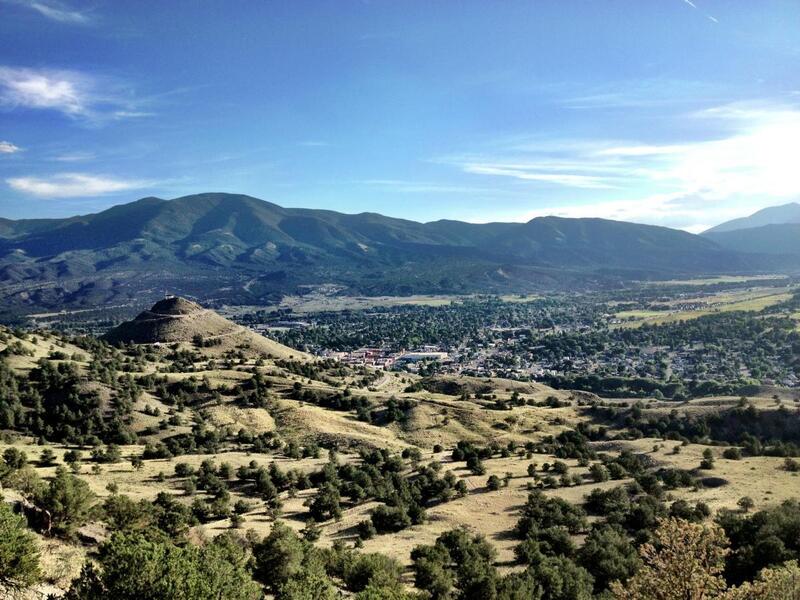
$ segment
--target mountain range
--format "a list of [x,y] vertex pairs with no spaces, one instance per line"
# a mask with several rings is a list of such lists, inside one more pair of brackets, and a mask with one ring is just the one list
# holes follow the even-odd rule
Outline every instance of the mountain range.
[[780,206],[765,208],[747,217],[736,219],[723,223],[704,232],[703,235],[723,247],[741,252],[776,255],[800,257],[800,203],[795,202]]
[[19,309],[81,307],[163,296],[164,291],[195,297],[205,302],[257,303],[322,285],[361,294],[457,293],[517,291],[618,285],[626,280],[667,278],[720,273],[757,272],[776,268],[768,257],[744,252],[718,240],[713,230],[702,236],[668,228],[600,219],[536,218],[528,222],[475,224],[449,220],[422,223],[370,213],[344,214],[332,211],[283,207],[248,196],[208,192],[170,200],[148,197],[98,213],[61,219],[0,220],[0,296],[8,308]]
[[713,234],[760,227],[769,225],[790,224],[800,224],[800,203],[796,202],[792,202],[783,205],[765,208],[758,211],[749,216],[735,219],[725,222],[709,229],[704,232],[706,234]]

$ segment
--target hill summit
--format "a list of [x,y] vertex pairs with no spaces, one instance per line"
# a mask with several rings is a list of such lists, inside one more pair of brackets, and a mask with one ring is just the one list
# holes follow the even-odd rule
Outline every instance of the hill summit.
[[105,334],[104,339],[112,343],[163,344],[189,344],[200,345],[220,354],[229,350],[243,350],[250,354],[265,355],[269,358],[307,358],[304,354],[287,347],[247,329],[194,302],[181,297],[168,297],[157,302],[149,309],[145,310],[132,320],[122,323]]
[[204,310],[196,303],[181,297],[174,296],[163,299],[157,302],[153,306],[148,312],[161,315],[187,315]]

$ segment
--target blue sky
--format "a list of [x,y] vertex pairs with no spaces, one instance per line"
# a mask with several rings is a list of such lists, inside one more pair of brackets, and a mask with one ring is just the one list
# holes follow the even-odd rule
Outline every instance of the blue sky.
[[355,212],[370,211],[417,220],[522,221],[543,214],[616,218],[696,230],[766,206],[800,199],[800,1],[749,0],[355,1],[152,1],[0,0],[0,216],[11,218],[73,215],[152,195],[167,198],[204,191],[242,192],[281,204]]

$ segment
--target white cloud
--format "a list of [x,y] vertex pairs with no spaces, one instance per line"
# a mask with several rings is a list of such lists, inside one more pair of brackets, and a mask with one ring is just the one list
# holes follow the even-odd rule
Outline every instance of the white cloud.
[[514,221],[527,221],[535,217],[554,216],[569,218],[604,218],[637,222],[645,219],[654,220],[658,218],[658,213],[662,212],[666,198],[657,197],[639,201],[613,201],[585,204],[543,207],[524,212],[516,217]]
[[513,221],[526,222],[536,217],[553,216],[572,218],[599,218],[650,224],[682,229],[694,233],[698,233],[709,228],[708,223],[717,223],[744,215],[740,206],[725,206],[711,205],[702,198],[694,196],[684,196],[676,194],[661,194],[633,200],[624,200],[537,208],[512,217]]
[[0,107],[10,110],[21,108],[57,111],[69,117],[97,121],[134,117],[148,116],[153,113],[145,113],[138,109],[139,101],[132,99],[128,90],[119,82],[93,77],[81,72],[68,70],[35,69],[0,66]]
[[98,196],[128,190],[145,188],[153,185],[152,181],[120,179],[108,176],[79,173],[62,173],[47,178],[35,177],[22,177],[10,178],[5,180],[12,189],[42,198],[64,198]]
[[49,71],[0,67],[0,102],[9,107],[21,107],[41,109],[52,109],[74,116],[85,113],[88,109],[90,94],[90,83],[88,79],[74,72],[64,71]]
[[68,24],[87,25],[93,21],[89,14],[71,8],[62,3],[51,0],[0,0],[0,3],[12,4],[26,7],[51,20],[62,23]]
[[456,166],[466,173],[517,179],[517,185],[527,182],[532,192],[546,184],[582,189],[614,190],[618,200],[606,192],[591,205],[577,203],[567,207],[552,205],[534,213],[573,216],[598,216],[643,222],[654,222],[694,229],[704,223],[720,222],[726,215],[739,216],[750,208],[796,199],[800,194],[797,159],[800,154],[800,106],[768,102],[727,104],[678,117],[706,132],[706,139],[679,139],[666,144],[640,141],[590,139],[582,141],[540,140],[527,144],[514,143],[494,149],[491,154],[465,155],[446,157],[438,161]]
[[52,20],[63,23],[74,24],[87,24],[92,20],[86,14],[51,1],[46,2],[41,0],[16,0],[16,3],[27,7]]
[[545,173],[541,171],[549,167],[543,164],[526,166],[517,164],[498,163],[494,164],[480,163],[468,163],[463,165],[463,170],[468,173],[509,177],[529,181],[535,181],[585,189],[608,189],[613,187],[606,178],[582,174],[571,174]]
[[653,164],[643,166],[653,172],[653,178],[678,187],[685,193],[698,193],[709,199],[718,200],[741,194],[782,198],[800,194],[800,180],[797,176],[797,157],[800,153],[800,110],[793,107],[734,104],[701,113],[698,118],[723,120],[732,125],[735,132],[727,137],[685,145],[678,153],[669,148],[653,154]]
[[6,141],[0,141],[0,154],[13,154],[21,151],[21,148],[10,142]]

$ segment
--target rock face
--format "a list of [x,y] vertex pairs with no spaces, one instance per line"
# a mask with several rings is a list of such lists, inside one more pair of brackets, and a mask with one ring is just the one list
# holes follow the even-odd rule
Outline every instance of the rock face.
[[210,310],[203,307],[196,303],[181,297],[170,297],[159,301],[149,309],[142,312],[134,319],[121,324],[105,334],[104,339],[112,343],[161,344],[183,343],[192,344],[201,339],[206,350],[213,354],[219,354],[232,349],[245,351],[250,354],[264,355],[269,358],[294,358],[304,360],[309,357],[240,326]]

